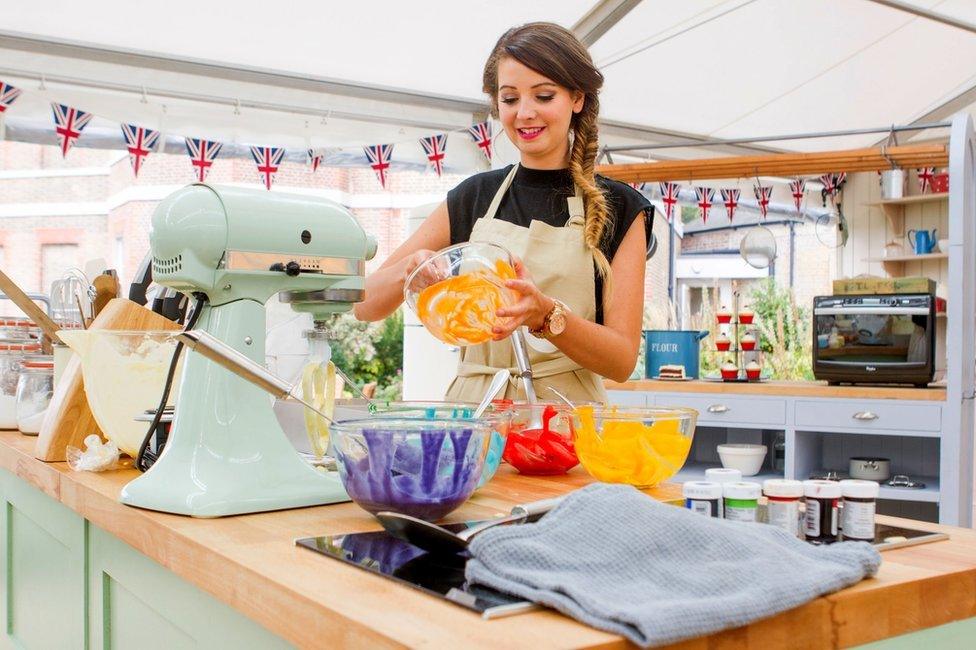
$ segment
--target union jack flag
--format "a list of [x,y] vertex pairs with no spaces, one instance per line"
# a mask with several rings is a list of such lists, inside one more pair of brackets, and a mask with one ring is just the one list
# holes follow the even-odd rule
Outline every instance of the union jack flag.
[[222,143],[193,138],[185,138],[187,152],[191,159],[191,164],[196,170],[199,183],[204,182],[211,166],[218,155],[222,147]]
[[7,109],[17,98],[21,93],[20,89],[4,82],[0,81],[0,114],[4,113]]
[[129,124],[122,124],[121,127],[135,176],[138,176],[143,160],[155,149],[160,136],[159,131]]
[[659,183],[659,189],[662,201],[665,205],[665,212],[667,221],[670,222],[673,216],[674,208],[678,201],[680,186],[676,183],[668,181]]
[[378,178],[383,188],[385,189],[387,171],[390,165],[394,144],[364,146],[364,151],[372,169],[376,172]]
[[307,150],[308,163],[312,169],[312,173],[315,173],[320,165],[323,159],[323,154],[314,152],[316,151],[311,148]]
[[768,213],[768,208],[770,201],[772,190],[772,186],[768,186],[754,185],[754,194],[760,210],[761,216],[765,219]]
[[805,179],[796,178],[789,183],[790,187],[796,209],[798,213],[801,211],[802,203],[804,198],[805,186]]
[[421,138],[420,141],[426,154],[429,166],[435,170],[436,174],[440,177],[442,173],[443,161],[446,151],[447,133]]
[[697,199],[697,203],[703,223],[707,223],[707,219],[709,211],[713,204],[712,202],[714,198],[714,189],[705,187],[696,187],[695,190]]
[[728,215],[729,221],[732,222],[740,195],[740,189],[722,189],[720,193]]
[[259,173],[262,177],[267,190],[270,190],[284,155],[286,149],[278,147],[262,147],[252,146],[251,151],[252,157],[256,164]]
[[935,174],[935,167],[925,167],[916,170],[920,189],[920,193],[924,194],[931,188],[932,180]]
[[846,172],[836,174],[830,173],[821,175],[820,180],[824,187],[824,196],[835,196],[840,190],[842,185],[846,180]]
[[489,162],[492,160],[492,139],[493,135],[491,121],[487,121],[473,125],[467,129],[477,145],[483,152]]
[[65,105],[52,102],[52,107],[56,129],[56,131],[64,158],[94,115]]

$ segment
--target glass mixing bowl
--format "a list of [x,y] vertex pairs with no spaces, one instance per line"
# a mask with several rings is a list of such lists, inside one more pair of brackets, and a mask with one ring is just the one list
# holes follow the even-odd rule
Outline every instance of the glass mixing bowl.
[[477,487],[483,474],[492,431],[491,423],[483,420],[402,418],[399,414],[338,422],[331,427],[334,447],[341,479],[352,500],[371,513],[387,510],[399,512],[430,521],[438,520],[459,507]]
[[[571,408],[561,403],[511,403],[506,400],[492,404],[495,413],[510,413],[512,418],[508,428],[508,436],[502,458],[521,473],[529,475],[553,475],[564,474],[579,463],[574,447],[574,425]],[[542,426],[532,427],[533,422]]]
[[576,452],[584,468],[596,479],[603,482],[631,484],[641,488],[654,486],[674,476],[684,464],[690,451],[698,413],[693,409],[658,407],[608,407],[578,406],[573,413]]
[[418,266],[408,277],[404,286],[404,300],[432,335],[450,345],[469,345],[482,343],[491,339],[493,327],[501,321],[496,315],[497,309],[514,304],[519,295],[504,286],[503,281],[516,278],[510,253],[502,247],[490,243],[468,242],[443,249]]

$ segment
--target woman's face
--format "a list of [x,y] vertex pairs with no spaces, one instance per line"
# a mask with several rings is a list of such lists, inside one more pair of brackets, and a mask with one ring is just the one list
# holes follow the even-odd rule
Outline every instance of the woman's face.
[[584,94],[558,85],[546,77],[510,57],[505,57],[498,64],[498,92],[497,99],[499,118],[508,137],[520,151],[522,165],[537,169],[559,169],[568,166],[569,146],[568,136],[572,115],[583,109]]

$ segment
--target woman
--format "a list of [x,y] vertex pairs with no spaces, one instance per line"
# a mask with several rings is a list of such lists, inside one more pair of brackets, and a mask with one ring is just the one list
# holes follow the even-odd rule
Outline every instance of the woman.
[[[653,212],[650,202],[628,185],[593,175],[597,144],[598,93],[604,81],[585,48],[570,31],[551,23],[533,23],[509,30],[499,39],[484,68],[483,87],[490,99],[492,112],[520,153],[520,164],[479,174],[461,182],[406,241],[366,280],[366,301],[354,307],[359,320],[379,320],[400,306],[405,278],[436,250],[464,241],[487,241],[505,246],[515,256],[517,278],[506,283],[522,296],[517,303],[496,313],[507,320],[493,330],[493,341],[463,348],[458,374],[447,393],[448,400],[479,401],[499,367],[517,373],[509,335],[522,325],[534,334],[526,336],[539,399],[553,399],[546,386],[553,386],[573,400],[606,401],[601,377],[625,381],[635,366],[641,330],[645,257]],[[511,383],[506,397],[524,399],[520,385]]]

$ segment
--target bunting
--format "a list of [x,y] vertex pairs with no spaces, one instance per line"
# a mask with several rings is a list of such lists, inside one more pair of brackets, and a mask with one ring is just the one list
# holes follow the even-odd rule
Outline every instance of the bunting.
[[259,175],[261,176],[267,190],[270,190],[284,155],[286,149],[278,147],[261,147],[253,146],[250,148],[252,157],[256,164]]
[[708,213],[713,204],[714,194],[714,189],[705,187],[696,187],[695,189],[697,200],[697,205],[699,209],[699,213],[702,219],[703,223],[707,223]]
[[386,189],[386,176],[387,170],[390,166],[390,162],[394,145],[392,144],[386,144],[382,145],[375,145],[363,147],[371,167],[377,175],[382,187]]
[[446,152],[447,133],[421,138],[420,142],[424,150],[427,157],[429,167],[433,169],[440,178],[443,168],[443,162]]
[[935,167],[925,167],[917,170],[916,169],[919,186],[919,190],[921,194],[925,194],[931,189],[932,183],[935,173]]
[[135,177],[138,176],[143,160],[155,149],[160,136],[159,131],[129,124],[122,124],[121,128]]
[[737,208],[738,202],[740,195],[740,189],[721,189],[721,196],[728,215],[729,221],[733,221],[734,214]]
[[4,113],[15,100],[20,96],[21,90],[7,83],[0,81],[0,114]]
[[789,183],[795,206],[798,213],[801,211],[802,203],[804,198],[805,186],[805,179],[796,178]]
[[59,142],[64,158],[94,115],[59,103],[51,103],[55,124],[55,129]]
[[490,121],[486,121],[474,125],[468,128],[468,132],[472,137],[476,144],[483,152],[490,164],[492,157],[492,125]]
[[840,173],[828,173],[820,176],[820,180],[823,186],[824,197],[833,197],[839,192],[843,184],[846,180],[846,172],[842,172]]
[[754,195],[757,201],[760,210],[761,216],[765,219],[768,213],[768,207],[770,202],[773,186],[763,186],[756,184],[758,185],[754,185]]
[[673,216],[674,208],[678,201],[679,195],[680,187],[677,183],[668,181],[659,183],[659,190],[661,194],[661,199],[665,206],[666,221],[671,222]]
[[193,138],[186,138],[185,141],[188,154],[191,159],[191,164],[196,170],[198,181],[202,183],[206,180],[209,170],[220,151],[222,147],[222,143]]
[[323,155],[320,153],[316,153],[314,149],[309,148],[307,151],[307,155],[308,163],[311,167],[311,170],[313,174],[317,171],[323,159]]

